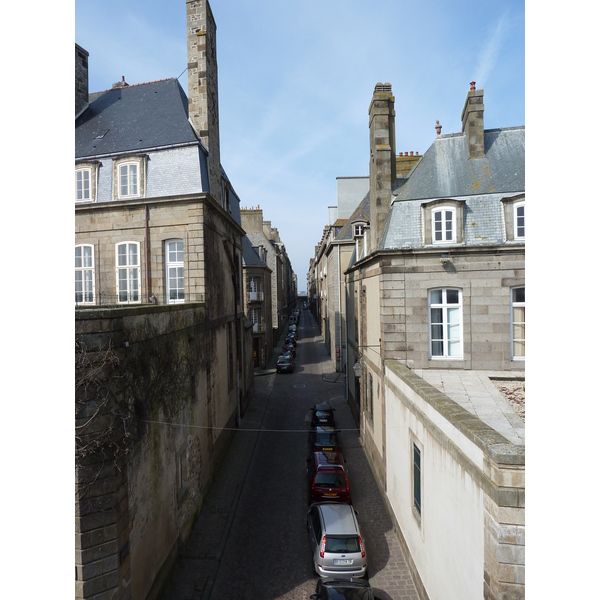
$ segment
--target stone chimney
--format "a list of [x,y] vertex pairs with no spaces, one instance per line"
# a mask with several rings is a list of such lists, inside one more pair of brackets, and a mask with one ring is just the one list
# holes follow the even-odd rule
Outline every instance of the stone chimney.
[[216,48],[216,24],[208,0],[186,0],[188,76],[188,99],[189,119],[197,134],[208,150],[209,187],[211,196],[222,206],[220,157],[218,88],[218,78]]
[[462,133],[466,135],[468,144],[469,158],[485,158],[484,135],[484,125],[483,114],[484,110],[483,97],[483,90],[477,90],[475,87],[475,82],[471,82],[470,87],[461,116],[462,124]]
[[89,100],[88,62],[89,54],[86,50],[75,44],[75,116],[88,104]]
[[394,98],[390,83],[377,83],[369,109],[370,155],[369,177],[370,181],[370,251],[374,252],[378,247],[381,240],[390,208],[392,186],[396,183],[395,121]]

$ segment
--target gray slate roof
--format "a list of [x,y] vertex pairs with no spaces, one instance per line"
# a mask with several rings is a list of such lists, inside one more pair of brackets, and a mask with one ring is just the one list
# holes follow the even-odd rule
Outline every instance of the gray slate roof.
[[242,257],[244,266],[250,267],[255,266],[260,266],[265,267],[265,264],[260,258],[246,234],[242,238]]
[[411,173],[408,179],[398,181],[401,187],[393,191],[398,200],[427,199],[470,196],[491,193],[508,193],[523,192],[525,188],[525,127],[516,127],[490,130],[484,131],[485,158],[477,159],[469,159],[467,137],[461,134],[442,136],[435,140]]
[[76,159],[101,155],[131,152],[139,152],[147,149],[182,144],[200,144],[188,119],[188,99],[176,78],[114,89],[90,95],[90,105],[75,121],[75,153]]
[[392,205],[382,240],[379,249],[404,249],[424,247],[422,231],[423,226],[421,206],[425,202],[438,199],[451,198],[464,201],[464,224],[464,246],[473,246],[506,243],[501,200],[521,194],[525,192],[525,127],[485,130],[485,158],[469,160],[466,136],[459,134],[437,138],[407,178],[399,180],[392,196]]

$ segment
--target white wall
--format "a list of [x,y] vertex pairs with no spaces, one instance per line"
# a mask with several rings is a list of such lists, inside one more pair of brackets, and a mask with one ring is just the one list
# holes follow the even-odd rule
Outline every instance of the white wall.
[[[417,397],[395,374],[387,371],[387,377],[394,387],[386,386],[386,434],[387,490],[388,498],[430,600],[481,600],[483,595],[484,551],[484,493],[458,460],[439,440],[449,441],[441,430],[451,428],[455,433],[454,438],[459,447],[464,448],[478,464],[483,464],[483,453],[429,405]],[[421,446],[422,502],[420,523],[413,513],[412,481],[413,439]],[[412,411],[396,394],[397,389],[413,397],[408,403],[415,403]]]

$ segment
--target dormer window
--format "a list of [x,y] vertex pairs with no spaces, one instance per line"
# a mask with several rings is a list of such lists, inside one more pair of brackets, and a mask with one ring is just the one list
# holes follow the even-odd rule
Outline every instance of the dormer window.
[[353,235],[355,238],[358,237],[362,237],[364,236],[365,226],[362,224],[355,224],[353,228]]
[[525,206],[524,202],[515,204],[514,209],[515,236],[515,239],[525,239]]
[[449,207],[443,207],[432,211],[432,243],[436,244],[441,243],[452,243],[456,242],[456,209]]
[[510,242],[525,242],[525,202],[523,194],[510,198],[504,198],[502,201],[504,205],[504,215],[506,230],[505,229],[506,240]]
[[440,245],[459,244],[463,242],[463,201],[445,199],[447,200],[435,200],[422,205],[424,229],[424,241],[426,245]]
[[89,162],[85,163],[80,163],[76,165],[75,176],[75,200],[77,203],[90,202],[94,202],[96,199],[96,172],[98,164],[94,162]]
[[113,197],[116,199],[127,199],[145,197],[145,156],[127,156],[114,162],[113,177]]

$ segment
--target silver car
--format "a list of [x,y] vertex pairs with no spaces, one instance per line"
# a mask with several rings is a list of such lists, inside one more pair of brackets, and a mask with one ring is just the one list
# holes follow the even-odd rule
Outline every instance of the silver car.
[[307,526],[313,563],[314,572],[322,578],[359,577],[367,576],[367,559],[365,547],[356,517],[356,512],[352,506],[347,504],[323,502],[311,504],[307,516]]

